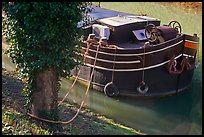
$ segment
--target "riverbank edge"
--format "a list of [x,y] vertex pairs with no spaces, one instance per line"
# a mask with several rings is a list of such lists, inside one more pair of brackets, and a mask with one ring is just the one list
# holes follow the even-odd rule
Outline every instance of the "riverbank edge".
[[[9,71],[2,67],[2,134],[7,135],[35,135],[33,134],[42,135],[51,135],[55,134],[59,135],[63,134],[68,135],[143,135],[144,133],[120,124],[111,119],[92,111],[88,108],[83,108],[78,117],[71,123],[66,125],[62,125],[61,130],[56,128],[55,132],[51,131],[48,124],[43,123],[29,117],[25,114],[25,110],[22,105],[23,105],[23,96],[21,95],[21,91],[23,87],[21,81],[17,77],[17,72],[13,71]],[[70,119],[76,112],[79,107],[79,105],[66,101],[60,108],[60,115],[65,119]]]

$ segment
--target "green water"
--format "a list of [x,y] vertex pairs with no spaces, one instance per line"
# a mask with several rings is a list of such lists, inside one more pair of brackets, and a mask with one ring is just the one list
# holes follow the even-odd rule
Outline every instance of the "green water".
[[[113,9],[137,14],[140,13],[144,13],[152,17],[158,18],[163,22],[160,24],[165,24],[172,20],[176,20],[180,22],[182,27],[183,32],[190,34],[197,33],[200,38],[200,45],[198,57],[201,63],[195,70],[191,86],[187,91],[182,93],[175,96],[168,97],[155,99],[146,99],[122,97],[115,99],[106,97],[103,93],[94,90],[90,90],[87,98],[85,103],[85,107],[88,107],[94,111],[98,113],[102,114],[119,122],[125,125],[139,130],[144,133],[153,135],[156,134],[193,134],[197,135],[202,134],[202,50],[202,18],[201,14],[191,13],[181,11],[177,8],[163,6],[156,3],[141,2],[141,3],[138,2],[134,3],[128,2],[126,3],[101,3],[101,7]],[[86,90],[86,86],[81,85],[77,83],[74,87],[68,98],[70,100],[76,103],[80,103]],[[73,81],[69,80],[62,79],[61,91],[58,96],[63,96],[68,90]],[[15,67],[6,55],[2,55],[2,66],[12,71]]]
[[[92,90],[89,91],[89,94],[86,100],[86,104],[85,106],[90,108],[94,111],[104,115],[117,121],[127,126],[140,130],[145,133],[150,134],[201,134],[202,128],[202,102],[201,79],[194,78],[192,84],[189,90],[176,96],[162,98],[156,99],[148,99],[130,98],[126,97],[126,98],[121,97],[116,99],[108,98],[102,93]],[[84,94],[86,87],[79,84],[76,84],[69,96],[69,100],[73,100],[76,103],[80,103]],[[67,91],[72,83],[73,82],[62,79],[62,91]],[[64,96],[64,92],[60,92],[60,96]]]

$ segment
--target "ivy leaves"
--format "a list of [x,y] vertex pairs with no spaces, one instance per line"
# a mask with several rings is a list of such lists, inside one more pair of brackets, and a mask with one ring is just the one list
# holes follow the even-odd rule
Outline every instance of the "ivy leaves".
[[[19,68],[28,68],[32,71],[49,67],[56,67],[62,70],[66,68],[67,69],[67,65],[72,65],[68,68],[72,69],[77,63],[72,59],[75,55],[74,53],[78,51],[76,47],[77,42],[82,34],[81,30],[77,29],[77,23],[85,18],[87,14],[90,10],[86,7],[91,3],[73,2],[65,2],[61,3],[57,2],[53,3],[49,2],[32,2],[28,3],[22,2],[16,2],[12,5],[7,4],[9,3],[5,3],[3,8],[6,12],[5,18],[3,18],[3,33],[9,41],[11,45],[9,51],[11,57],[15,63],[19,64]],[[60,53],[64,52],[64,54]]]
[[69,75],[70,70],[80,63],[74,59],[74,58],[79,51],[80,45],[79,41],[82,35],[82,30],[77,28],[77,22],[83,21],[87,19],[87,15],[91,10],[87,7],[92,4],[85,2],[62,2],[64,3],[56,2],[15,2],[11,4],[8,2],[3,2],[3,11],[5,11],[5,14],[2,19],[2,33],[9,42],[10,47],[7,52],[11,58],[13,62],[17,64],[17,68],[19,68],[22,79],[29,77],[29,80],[25,84],[24,93],[30,93],[33,86],[33,81],[35,74],[42,70],[49,68],[56,68],[61,76]]

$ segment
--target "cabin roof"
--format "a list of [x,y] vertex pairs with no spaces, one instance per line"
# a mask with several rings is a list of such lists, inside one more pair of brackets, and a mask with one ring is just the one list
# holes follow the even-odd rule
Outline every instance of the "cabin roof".
[[100,19],[97,21],[108,25],[115,26],[120,26],[133,23],[142,22],[155,21],[158,19],[148,17],[146,16],[134,16],[127,15],[123,16],[117,16],[108,18]]
[[122,16],[127,15],[132,16],[130,15],[134,15],[136,14],[132,14],[121,12],[116,11],[103,8],[95,6],[90,6],[93,8],[92,12],[88,14],[89,16],[93,18],[93,20],[96,20],[106,18],[112,17],[120,15]]
[[92,12],[88,14],[91,18],[92,21],[98,20],[96,21],[100,22],[105,23],[105,24],[113,26],[119,26],[132,23],[140,22],[157,21],[159,20],[155,18],[151,18],[147,16],[143,16],[135,14],[131,14],[117,11],[112,10],[99,7],[95,6],[90,6],[93,8]]
[[[119,26],[123,25],[128,24],[139,22],[155,21],[157,20],[158,22],[158,19],[152,18],[145,16],[141,16],[136,14],[132,14],[116,11],[99,7],[92,5],[91,8],[93,9],[92,12],[88,13],[88,15],[90,18],[91,22],[98,21],[104,23],[108,25],[115,26]],[[83,27],[84,25],[84,21],[82,21],[78,23],[77,27]]]

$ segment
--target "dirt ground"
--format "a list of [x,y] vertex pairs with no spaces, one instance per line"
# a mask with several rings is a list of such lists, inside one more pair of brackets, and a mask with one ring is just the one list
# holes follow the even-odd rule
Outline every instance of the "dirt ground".
[[202,2],[159,2],[162,4],[168,6],[175,6],[180,7],[184,10],[189,11],[198,12],[196,13],[201,13],[202,11]]

